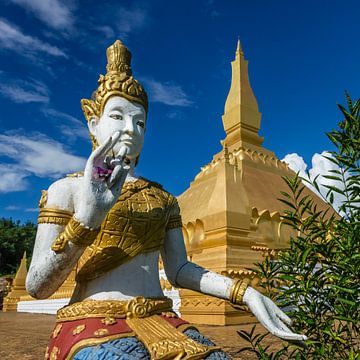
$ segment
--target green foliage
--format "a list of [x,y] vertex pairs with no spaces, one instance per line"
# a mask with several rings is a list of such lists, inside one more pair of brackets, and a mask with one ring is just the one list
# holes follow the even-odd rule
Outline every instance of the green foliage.
[[[359,115],[360,99],[354,103],[346,93],[347,108],[338,105],[344,117],[338,129],[326,134],[337,149],[326,157],[338,166],[336,170],[331,170],[330,174],[322,174],[326,179],[333,180],[334,185],[326,185],[327,193],[325,197],[329,204],[333,204],[335,195],[339,194],[343,200],[337,213],[331,207],[326,211],[319,211],[311,197],[303,194],[304,186],[301,178],[297,175],[293,178],[284,178],[289,189],[288,193],[282,193],[282,201],[288,208],[284,213],[284,218],[297,233],[295,238],[290,239],[290,248],[280,253],[276,262],[266,259],[262,264],[258,264],[257,271],[266,294],[271,296],[283,307],[291,310],[294,331],[308,336],[307,347],[285,347],[277,353],[268,353],[268,349],[261,346],[262,338],[252,334],[239,334],[251,344],[252,351],[261,359],[289,359],[360,359],[360,312],[359,308],[360,292],[360,173],[359,165],[360,151],[360,120]],[[319,190],[318,179],[306,180]]]
[[14,274],[25,251],[27,252],[27,257],[31,256],[34,244],[36,232],[36,227],[33,223],[29,222],[25,224],[20,224],[20,222],[15,222],[11,219],[2,218],[0,221],[0,275]]

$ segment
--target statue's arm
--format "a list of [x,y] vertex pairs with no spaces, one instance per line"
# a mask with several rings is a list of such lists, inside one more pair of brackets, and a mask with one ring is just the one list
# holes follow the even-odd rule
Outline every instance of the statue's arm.
[[[230,300],[231,294],[235,280],[226,277],[203,268],[187,260],[186,251],[181,228],[176,228],[167,231],[166,236],[162,250],[162,257],[164,264],[164,269],[169,281],[176,287],[185,288],[227,300]],[[297,341],[301,341],[306,340],[306,336],[293,333],[288,327],[291,323],[291,319],[284,313],[268,298],[264,296],[248,285],[243,297],[243,303],[248,306],[250,310],[264,327],[274,335],[286,340]]]
[[[58,289],[74,267],[85,249],[85,245],[76,245],[69,242],[62,252],[54,252],[51,247],[58,235],[63,232],[65,225],[60,225],[53,223],[40,223],[38,226],[32,258],[26,281],[26,288],[30,295],[41,300],[51,295]],[[74,213],[73,198],[73,184],[77,180],[70,178],[66,178],[58,181],[51,185],[47,194],[47,201],[45,207],[48,209],[56,209]]]

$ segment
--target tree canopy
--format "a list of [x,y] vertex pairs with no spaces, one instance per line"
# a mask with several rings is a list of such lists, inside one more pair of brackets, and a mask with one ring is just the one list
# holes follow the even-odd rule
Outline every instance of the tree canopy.
[[8,275],[13,274],[14,275],[25,250],[28,257],[31,257],[35,240],[36,230],[36,225],[30,222],[23,224],[18,221],[13,221],[12,219],[0,218],[0,275]]

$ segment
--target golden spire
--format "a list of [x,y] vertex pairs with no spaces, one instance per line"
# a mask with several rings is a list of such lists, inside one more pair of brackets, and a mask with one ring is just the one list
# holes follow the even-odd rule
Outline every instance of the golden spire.
[[25,251],[21,260],[20,265],[17,271],[13,281],[13,289],[16,290],[21,289],[25,289],[25,284],[27,273],[27,266],[26,251]]
[[238,38],[235,56],[235,60],[231,62],[232,68],[232,76],[231,85],[225,105],[224,114],[222,118],[223,124],[226,134],[225,142],[228,147],[240,146],[243,144],[260,146],[263,140],[258,134],[260,126],[261,114],[258,109],[258,105],[249,81],[248,70],[248,61],[244,59],[244,54],[242,50],[240,41]]

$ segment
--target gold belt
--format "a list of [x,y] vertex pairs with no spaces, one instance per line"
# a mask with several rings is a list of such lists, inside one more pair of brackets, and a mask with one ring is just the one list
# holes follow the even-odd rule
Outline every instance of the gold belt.
[[129,318],[142,318],[157,314],[161,314],[163,312],[168,312],[172,310],[172,300],[166,297],[158,298],[151,298],[137,297],[128,301],[110,300],[87,300],[71,304],[57,311],[57,322],[76,320],[91,317]]

